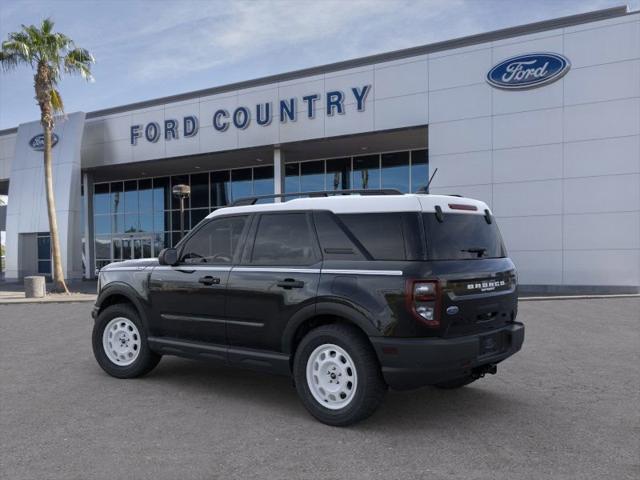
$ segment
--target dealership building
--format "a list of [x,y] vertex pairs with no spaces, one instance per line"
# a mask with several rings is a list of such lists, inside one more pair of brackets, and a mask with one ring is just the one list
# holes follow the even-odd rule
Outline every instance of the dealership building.
[[[639,292],[640,283],[640,13],[617,7],[312,68],[98,111],[70,113],[56,124],[53,151],[55,196],[64,270],[69,278],[95,278],[96,270],[113,261],[154,256],[181,238],[179,201],[170,194],[176,184],[190,185],[184,220],[187,231],[213,210],[239,198],[252,195],[330,190],[394,188],[404,192],[424,192],[431,175],[438,169],[428,189],[431,194],[457,194],[483,200],[492,208],[522,283],[533,290],[568,291]],[[7,207],[0,207],[0,229],[6,231],[6,280],[52,271],[43,173],[41,125],[36,121],[0,132],[0,195],[8,195]]]

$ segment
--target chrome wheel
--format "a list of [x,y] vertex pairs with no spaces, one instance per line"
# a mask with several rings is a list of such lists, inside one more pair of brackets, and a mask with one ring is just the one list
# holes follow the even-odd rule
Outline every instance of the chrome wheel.
[[335,410],[344,408],[353,400],[357,387],[357,373],[353,360],[345,350],[339,346],[332,344],[324,344],[317,347],[308,358],[306,368],[306,377],[309,390],[317,402],[328,409]]
[[135,324],[130,320],[124,317],[116,317],[108,323],[103,332],[103,345],[104,351],[108,359],[114,364],[118,366],[127,366],[132,364],[138,357],[140,352],[141,344],[140,334]]

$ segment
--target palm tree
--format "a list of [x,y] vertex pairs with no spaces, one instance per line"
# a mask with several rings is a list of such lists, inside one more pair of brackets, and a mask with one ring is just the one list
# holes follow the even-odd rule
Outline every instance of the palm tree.
[[22,65],[30,66],[35,72],[34,79],[35,96],[41,112],[40,120],[44,131],[44,160],[45,182],[52,251],[54,291],[68,293],[62,268],[52,177],[52,134],[56,113],[63,113],[63,103],[57,87],[63,74],[78,74],[87,80],[92,80],[90,67],[94,62],[94,58],[86,49],[78,48],[70,38],[61,33],[53,32],[54,22],[48,18],[42,21],[40,27],[22,25],[21,31],[10,33],[7,40],[2,43],[0,53],[0,62],[4,70],[10,70]]

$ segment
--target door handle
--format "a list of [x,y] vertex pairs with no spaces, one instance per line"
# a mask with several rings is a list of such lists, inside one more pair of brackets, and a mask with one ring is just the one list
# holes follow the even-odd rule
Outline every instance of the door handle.
[[277,286],[286,289],[299,288],[303,288],[304,286],[304,282],[302,281],[297,280],[289,278],[277,282]]
[[208,286],[220,284],[220,278],[211,276],[203,276],[197,281],[200,283]]

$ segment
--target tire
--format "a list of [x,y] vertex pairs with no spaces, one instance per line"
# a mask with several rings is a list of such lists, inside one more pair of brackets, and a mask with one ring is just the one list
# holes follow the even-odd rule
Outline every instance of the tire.
[[374,413],[382,401],[388,387],[383,379],[378,361],[374,351],[364,335],[354,327],[337,324],[332,324],[319,327],[309,332],[300,342],[295,355],[293,372],[297,391],[305,408],[320,422],[334,426],[347,426],[363,420]]
[[[161,356],[150,350],[147,341],[147,334],[135,308],[128,304],[116,304],[105,308],[98,316],[93,327],[92,342],[94,355],[101,368],[111,376],[122,379],[139,377],[148,373],[160,362]],[[109,332],[105,333],[106,328]]]
[[478,379],[471,376],[464,377],[439,383],[434,385],[436,387],[440,389],[455,389],[463,387],[477,380]]

